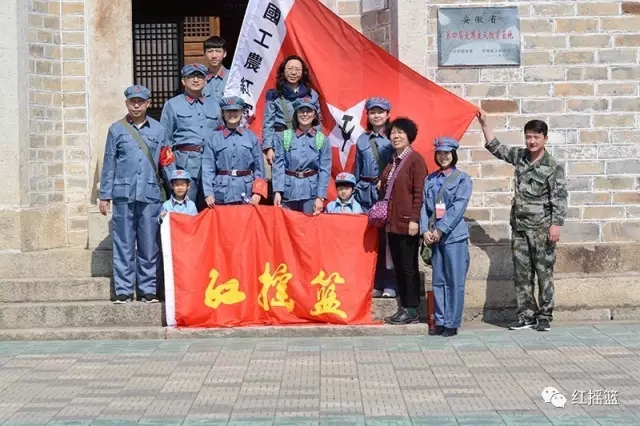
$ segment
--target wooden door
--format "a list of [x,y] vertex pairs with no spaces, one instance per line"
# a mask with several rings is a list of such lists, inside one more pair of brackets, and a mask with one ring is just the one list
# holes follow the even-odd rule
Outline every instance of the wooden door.
[[195,63],[200,63],[208,67],[208,63],[204,57],[203,42],[208,38],[215,35],[220,35],[220,18],[215,16],[212,17],[200,16],[194,17],[185,17],[183,26],[184,30],[183,48],[184,56],[184,64]]

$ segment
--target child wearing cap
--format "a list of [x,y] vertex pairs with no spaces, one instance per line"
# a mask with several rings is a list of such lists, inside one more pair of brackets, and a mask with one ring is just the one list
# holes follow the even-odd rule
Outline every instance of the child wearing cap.
[[[394,150],[388,135],[390,128],[390,117],[391,103],[383,97],[372,97],[366,101],[365,106],[367,114],[367,130],[356,140],[355,176],[357,183],[355,189],[355,198],[361,205],[365,213],[378,201],[379,195],[378,185],[380,176],[390,160]],[[397,286],[394,271],[386,268],[386,230],[380,229],[380,239],[374,284],[373,297],[395,298],[397,294]]]
[[250,130],[240,125],[245,104],[243,99],[237,96],[222,97],[220,104],[223,115],[224,125],[212,134],[205,146],[202,165],[202,183],[207,207],[213,207],[217,204],[237,204],[250,203],[255,205],[259,204],[262,199],[267,197],[267,183],[264,179],[264,164],[262,151],[257,136]]
[[318,107],[312,98],[303,98],[296,100],[293,104],[295,111],[293,122],[293,129],[289,129],[277,134],[277,139],[275,145],[275,159],[272,176],[273,180],[274,202],[275,207],[283,206],[289,209],[309,214],[317,215],[322,212],[327,193],[331,168],[331,153],[330,144],[325,136],[318,128]]
[[340,213],[363,214],[364,212],[361,206],[353,195],[356,182],[355,176],[349,173],[343,172],[336,176],[335,183],[338,195],[338,198],[327,205],[326,212],[329,213]]
[[191,176],[187,171],[181,170],[174,170],[170,179],[172,191],[171,198],[163,203],[158,220],[160,224],[168,212],[180,213],[194,216],[198,214],[197,209],[194,202],[190,200],[187,194],[191,181]]
[[469,235],[468,227],[464,219],[464,214],[472,194],[472,183],[468,174],[456,169],[458,143],[454,138],[441,137],[435,140],[435,162],[441,168],[425,178],[423,201],[421,212],[420,225],[424,244],[431,245],[432,284],[435,303],[435,328],[429,331],[429,335],[455,336],[461,324],[464,306],[465,283],[470,261],[469,247],[468,243]]

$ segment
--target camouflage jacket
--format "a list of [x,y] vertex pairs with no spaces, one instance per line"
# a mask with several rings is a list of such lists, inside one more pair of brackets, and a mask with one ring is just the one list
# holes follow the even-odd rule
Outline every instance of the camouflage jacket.
[[546,151],[542,158],[533,164],[529,162],[527,149],[518,147],[509,147],[502,144],[495,138],[484,146],[496,157],[515,166],[514,181],[515,195],[512,200],[511,219],[511,226],[518,231],[533,229],[548,228],[552,225],[562,226],[565,220],[568,206],[566,184],[564,168]]

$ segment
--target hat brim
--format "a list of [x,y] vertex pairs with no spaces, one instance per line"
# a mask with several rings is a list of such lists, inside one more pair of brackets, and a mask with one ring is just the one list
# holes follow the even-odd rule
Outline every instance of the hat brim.
[[345,184],[353,186],[357,185],[355,183],[351,181],[341,180],[336,180],[335,183],[336,185]]
[[375,103],[370,105],[366,108],[367,111],[372,109],[375,108],[379,108],[385,111],[390,111],[390,108],[387,106],[379,103]]
[[221,107],[222,110],[229,111],[242,111],[243,109],[243,107],[235,105],[231,105],[233,106],[225,106]]
[[437,146],[435,150],[436,152],[440,151],[441,152],[448,152],[455,151],[456,149],[456,148],[448,146]]

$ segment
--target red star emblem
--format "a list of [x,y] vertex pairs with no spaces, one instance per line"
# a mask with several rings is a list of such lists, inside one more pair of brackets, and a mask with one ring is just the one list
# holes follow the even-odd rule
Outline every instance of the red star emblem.
[[136,86],[135,90],[136,92],[140,92],[141,90],[139,86]]
[[228,104],[231,105],[235,104],[234,103],[234,99],[232,98],[228,100]]

